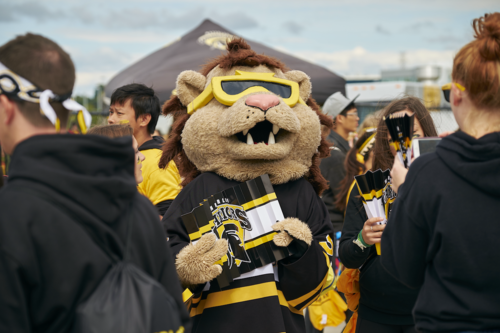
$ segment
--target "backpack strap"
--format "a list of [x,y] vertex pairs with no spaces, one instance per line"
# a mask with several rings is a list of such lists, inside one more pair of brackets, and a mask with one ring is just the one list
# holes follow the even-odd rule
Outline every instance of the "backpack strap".
[[126,240],[125,240],[123,256],[122,260],[125,261],[129,261],[130,257],[130,247],[132,231],[133,225],[132,220],[133,222],[133,210],[129,208],[129,212],[127,212],[127,216],[125,217],[127,220],[127,227]]

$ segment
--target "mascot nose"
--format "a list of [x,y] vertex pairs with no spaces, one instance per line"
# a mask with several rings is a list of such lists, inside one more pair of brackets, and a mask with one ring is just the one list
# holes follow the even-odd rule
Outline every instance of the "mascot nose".
[[245,103],[247,106],[251,106],[256,107],[260,109],[265,112],[266,111],[270,108],[275,106],[279,104],[280,102],[278,97],[274,95],[266,94],[258,94],[256,95],[252,95],[247,98]]

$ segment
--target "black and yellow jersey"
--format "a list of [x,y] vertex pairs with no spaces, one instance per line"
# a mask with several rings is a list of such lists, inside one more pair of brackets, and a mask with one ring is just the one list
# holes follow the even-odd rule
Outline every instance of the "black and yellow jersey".
[[[281,332],[296,333],[305,331],[303,313],[303,309],[313,302],[318,297],[327,281],[330,262],[333,252],[332,236],[333,230],[326,207],[307,180],[301,179],[283,184],[273,186],[278,200],[283,212],[284,217],[295,217],[308,224],[314,236],[314,241],[302,257],[297,260],[286,258],[277,263],[258,268],[235,279],[228,287],[220,288],[215,280],[197,288],[202,291],[194,294],[189,303],[189,309],[193,322],[193,333],[202,332],[230,332],[237,331],[242,333],[269,332],[277,333]],[[230,187],[238,185],[238,182],[224,178],[213,173],[203,173],[184,188],[171,205],[168,216],[164,216],[162,223],[168,233],[170,246],[175,255],[190,242],[190,237],[180,216],[189,212],[207,197]]]
[[142,170],[143,182],[138,185],[139,192],[149,198],[152,203],[158,208],[160,215],[163,216],[181,189],[181,178],[178,169],[172,160],[165,169],[159,169],[158,164],[162,154],[162,145],[164,142],[163,138],[154,135],[153,139],[146,142],[138,148],[145,157],[145,159],[142,163]]

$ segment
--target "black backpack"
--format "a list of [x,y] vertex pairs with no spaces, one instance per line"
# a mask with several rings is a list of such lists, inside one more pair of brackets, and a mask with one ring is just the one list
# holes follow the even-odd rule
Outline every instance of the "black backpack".
[[[123,251],[121,259],[100,242],[86,223],[77,219],[78,223],[83,227],[92,239],[112,261],[113,265],[90,296],[77,307],[72,333],[153,333],[165,331],[175,333],[183,333],[185,329],[182,325],[180,311],[173,297],[165,290],[163,286],[138,267],[129,262],[129,247],[133,224],[132,204],[124,215],[127,220],[127,235],[125,244],[120,244]],[[43,194],[31,188],[23,187],[23,193],[28,192],[47,202],[50,202]],[[64,205],[58,205],[58,207],[70,213]],[[118,242],[120,237],[115,237]]]
[[121,260],[105,248],[100,247],[113,260],[113,265],[87,300],[80,304],[77,309],[72,333],[109,333],[113,332],[128,333],[152,333],[166,331],[166,332],[183,333],[184,329],[182,325],[180,312],[175,301],[163,286],[138,267],[128,261],[130,238],[132,231],[131,214],[127,214],[128,223],[127,230],[127,239],[125,244],[123,257]]

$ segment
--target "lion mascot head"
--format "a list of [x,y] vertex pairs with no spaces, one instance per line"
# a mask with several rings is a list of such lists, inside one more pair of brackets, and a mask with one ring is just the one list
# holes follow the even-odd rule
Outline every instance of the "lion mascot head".
[[243,39],[228,41],[227,52],[205,65],[201,72],[185,71],[178,76],[176,87],[177,94],[172,96],[163,106],[163,115],[173,115],[175,120],[170,137],[164,146],[159,165],[164,169],[172,159],[176,163],[183,181],[181,185],[185,186],[202,172],[213,172],[225,178],[243,182],[267,173],[273,184],[282,184],[305,176],[319,195],[327,187],[327,183],[320,173],[319,166],[320,159],[329,156],[329,146],[321,135],[321,125],[332,126],[331,120],[320,112],[318,105],[311,97],[311,79],[301,71],[289,70],[277,59],[255,53]]

